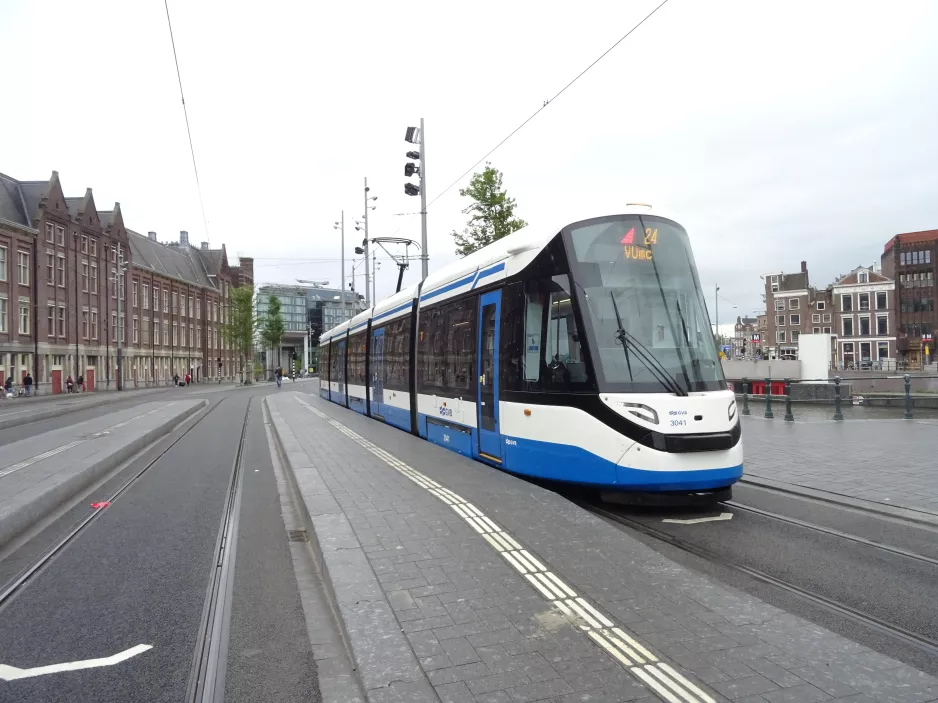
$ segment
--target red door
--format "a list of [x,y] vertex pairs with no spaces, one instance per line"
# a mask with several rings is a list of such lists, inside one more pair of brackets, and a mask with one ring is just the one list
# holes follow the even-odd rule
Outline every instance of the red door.
[[94,391],[95,387],[95,369],[88,369],[85,375],[85,379],[86,387],[87,391]]
[[52,384],[52,394],[60,394],[62,391],[62,370],[54,370],[51,372]]

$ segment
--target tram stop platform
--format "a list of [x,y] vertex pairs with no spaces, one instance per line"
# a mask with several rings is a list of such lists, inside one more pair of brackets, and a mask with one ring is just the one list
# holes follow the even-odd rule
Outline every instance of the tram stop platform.
[[[306,393],[281,393],[265,399],[285,471],[294,488],[345,646],[313,642],[324,700],[484,702],[489,703],[637,701],[692,703],[727,701],[805,703],[830,700],[853,703],[938,700],[937,679],[675,563],[558,494],[456,454]],[[356,672],[342,666],[349,654]]]

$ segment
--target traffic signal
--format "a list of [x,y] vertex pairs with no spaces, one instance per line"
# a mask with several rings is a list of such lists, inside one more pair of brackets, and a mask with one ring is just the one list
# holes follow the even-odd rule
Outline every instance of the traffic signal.
[[404,174],[405,172],[405,177],[412,177],[415,173],[419,171],[418,167],[413,162],[409,162],[405,164]]
[[[423,161],[421,151],[413,150],[405,152],[406,158],[413,160],[406,163],[404,169],[405,178],[410,178],[416,176],[420,177],[420,185],[407,182],[404,186],[404,193],[410,196],[416,196],[421,194],[423,176],[422,169]],[[405,137],[405,141],[420,146],[422,139],[421,129],[416,127],[408,127]]]
[[406,195],[412,196],[416,196],[420,194],[420,188],[414,184],[407,182],[404,186],[404,191]]

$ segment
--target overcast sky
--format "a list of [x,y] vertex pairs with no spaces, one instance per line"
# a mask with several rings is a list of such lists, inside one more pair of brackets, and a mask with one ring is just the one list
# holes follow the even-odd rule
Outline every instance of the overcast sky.
[[[298,277],[339,281],[339,236],[331,224],[346,210],[346,253],[354,247],[352,222],[363,212],[363,178],[367,176],[378,206],[371,216],[371,235],[420,238],[419,218],[397,215],[419,211],[419,199],[403,194],[404,128],[426,118],[428,193],[433,198],[655,7],[660,0],[580,1],[574,5],[478,0],[470,5],[428,1],[332,3],[169,0],[208,222],[203,226],[162,0],[0,0],[0,42],[6,58],[0,125],[0,171],[21,179],[40,179],[58,169],[67,195],[79,195],[90,185],[102,210],[119,200],[128,226],[169,240],[188,229],[191,240],[226,244],[229,254],[255,256],[257,282],[289,282]],[[646,202],[677,217],[689,230],[712,315],[714,283],[721,286],[721,320],[761,308],[759,273],[797,270],[803,258],[818,286],[856,266],[877,261],[886,240],[894,233],[938,227],[938,2],[672,0],[492,156],[529,226],[554,231],[573,219],[608,214],[628,202]],[[457,186],[430,207],[430,270],[455,259],[450,232],[465,223]],[[379,298],[393,291],[397,271],[385,260],[376,279]],[[404,281],[419,280],[417,262]]]

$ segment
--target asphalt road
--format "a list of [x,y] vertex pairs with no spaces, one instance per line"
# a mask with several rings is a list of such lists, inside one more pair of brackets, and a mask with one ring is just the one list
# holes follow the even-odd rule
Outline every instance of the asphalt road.
[[[210,412],[0,611],[0,664],[28,668],[111,656],[139,644],[150,645],[150,649],[116,665],[0,682],[0,701],[184,701],[213,559],[213,552],[244,415],[253,396],[244,452],[244,481],[230,630],[227,700],[317,700],[319,696],[315,665],[306,632],[266,439],[259,396],[277,389],[268,387],[211,394]],[[1,584],[89,511],[86,495],[44,531],[0,561]],[[158,445],[97,492],[102,496],[138,470],[160,449]],[[79,412],[53,420],[74,423]]]
[[[619,524],[621,528],[667,556],[877,650],[930,673],[938,674],[938,660],[928,653],[789,592],[761,582],[727,566],[726,562],[747,567],[933,640],[938,640],[938,566],[834,535],[723,504],[714,511],[666,511],[605,506],[615,512],[716,556],[713,560],[686,552],[661,540]],[[934,529],[741,485],[734,489],[734,502],[933,558],[938,557],[938,542]],[[691,520],[731,512],[730,520],[685,524],[663,520]]]

